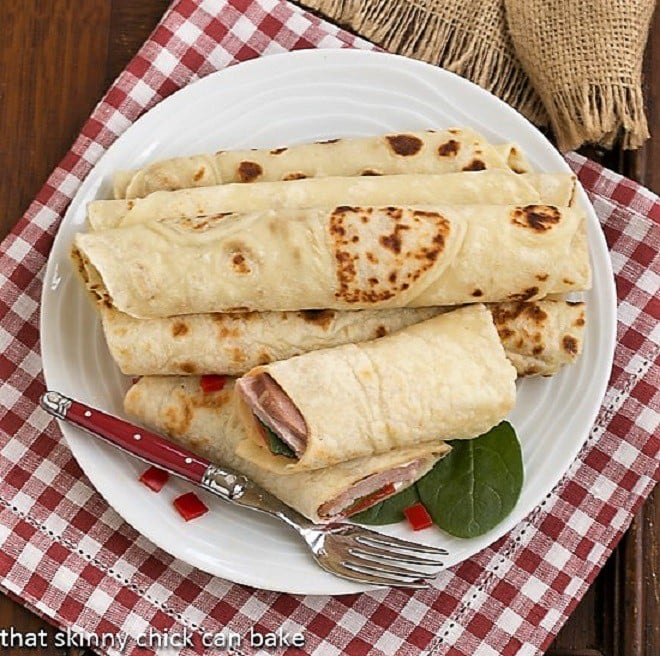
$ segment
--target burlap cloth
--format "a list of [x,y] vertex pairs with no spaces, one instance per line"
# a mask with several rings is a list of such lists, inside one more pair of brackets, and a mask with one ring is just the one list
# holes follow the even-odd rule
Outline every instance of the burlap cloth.
[[388,50],[442,66],[467,78],[496,94],[538,125],[552,126],[559,149],[568,150],[587,142],[610,146],[619,138],[624,148],[638,148],[649,137],[641,85],[641,68],[650,21],[655,4],[654,0],[300,0],[301,4],[348,28]]

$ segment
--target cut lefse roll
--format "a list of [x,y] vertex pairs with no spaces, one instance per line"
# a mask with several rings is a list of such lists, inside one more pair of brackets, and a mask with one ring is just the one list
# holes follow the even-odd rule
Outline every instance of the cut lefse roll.
[[269,149],[237,150],[218,151],[217,153],[174,158],[155,162],[140,170],[117,172],[113,182],[115,198],[139,198],[159,190],[171,190],[239,182],[285,181],[303,178],[336,176],[385,175],[409,173],[444,173],[456,171],[472,171],[490,168],[509,168],[508,157],[512,157],[512,163],[519,170],[526,164],[519,150],[511,152],[511,144],[503,144],[499,150],[487,142],[482,136],[467,128],[453,128],[446,130],[432,130],[365,137],[343,138]]
[[567,206],[571,204],[576,178],[570,174],[533,174],[517,175],[505,170],[493,169],[475,172],[449,173],[441,175],[405,175],[374,177],[339,177],[317,178],[287,182],[263,182],[250,185],[231,184],[180,190],[155,192],[144,198],[132,200],[106,200],[92,201],[88,206],[88,221],[93,231],[163,219],[189,218],[220,213],[241,213],[280,208],[293,209],[347,205],[523,204],[545,204]]
[[490,314],[483,304],[461,308],[406,328],[381,339],[312,352],[286,360],[256,368],[238,380],[236,386],[239,411],[249,437],[237,446],[237,454],[277,473],[292,473],[325,467],[341,462],[432,441],[471,438],[485,432],[504,418],[514,405],[516,371],[506,357]]
[[92,291],[101,282],[107,292],[107,300],[122,312],[144,318],[212,312],[318,309],[376,309],[538,299],[550,294],[584,290],[590,286],[590,271],[584,215],[581,209],[539,205],[517,206],[480,206],[468,205],[425,208],[388,207],[382,208],[341,206],[334,209],[276,210],[220,218],[186,219],[152,222],[75,236],[73,258]]
[[[444,312],[447,308],[407,308],[391,310],[336,311],[328,310],[289,312],[243,313],[188,315],[154,319],[137,319],[99,302],[98,307],[107,344],[114,360],[125,375],[219,374],[240,375],[259,365],[286,359],[307,352],[381,337]],[[488,305],[507,355],[517,370],[518,376],[538,374],[553,375],[563,365],[573,362],[581,351],[585,322],[585,304],[556,300],[529,301]]]
[[340,464],[325,469],[284,476],[273,473],[236,455],[235,448],[245,437],[245,432],[235,412],[234,403],[233,381],[229,380],[222,391],[204,394],[198,377],[171,377],[144,377],[130,388],[125,398],[124,405],[127,412],[150,429],[166,434],[174,441],[210,461],[235,468],[290,506],[316,523],[339,520],[407,487],[430,470],[437,460],[450,450],[445,443],[426,444]]

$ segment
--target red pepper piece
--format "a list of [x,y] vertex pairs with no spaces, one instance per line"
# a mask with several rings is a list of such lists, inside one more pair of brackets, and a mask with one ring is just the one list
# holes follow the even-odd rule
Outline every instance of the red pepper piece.
[[433,523],[432,519],[424,505],[421,502],[404,509],[404,513],[413,530],[415,531],[430,527]]
[[396,492],[396,487],[392,484],[386,484],[384,487],[365,497],[357,500],[354,504],[344,511],[344,516],[348,516],[362,511],[370,507],[381,500],[390,496]]
[[226,383],[226,377],[219,375],[203,375],[200,380],[200,384],[203,391],[206,394],[219,391],[223,389]]
[[155,466],[151,466],[141,474],[138,480],[155,492],[159,492],[163,487],[169,478],[169,473]]
[[192,492],[190,492],[174,499],[173,504],[176,509],[185,521],[189,521],[197,518],[205,514],[208,510],[204,503]]

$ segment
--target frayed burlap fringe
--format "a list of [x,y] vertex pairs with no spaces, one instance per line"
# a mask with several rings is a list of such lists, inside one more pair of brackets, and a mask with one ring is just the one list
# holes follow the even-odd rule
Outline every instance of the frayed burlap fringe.
[[610,146],[619,139],[624,148],[638,148],[649,136],[641,87],[641,66],[654,0],[610,0],[606,3],[587,0],[299,0],[301,4],[342,25],[389,51],[437,64],[469,79],[503,99],[536,124],[552,126],[560,149],[567,150],[587,142]]
[[579,147],[583,143],[597,143],[610,148],[619,138],[623,149],[638,149],[649,136],[641,88],[622,84],[613,83],[606,85],[597,85],[585,84],[582,88],[562,90],[544,99],[559,149],[565,151]]
[[610,146],[618,139],[624,148],[638,148],[649,137],[641,87],[642,62],[651,18],[655,4],[654,0],[611,0],[596,2],[592,0],[503,0],[506,8],[506,19],[516,54],[542,99],[548,113],[560,149],[576,148],[585,141]]
[[516,57],[507,33],[502,0],[471,0],[460,2],[460,6],[445,6],[440,2],[416,2],[412,0],[301,0],[301,4],[348,28],[389,51],[439,65],[470,80],[497,95],[538,125],[548,125],[548,118],[542,102]]

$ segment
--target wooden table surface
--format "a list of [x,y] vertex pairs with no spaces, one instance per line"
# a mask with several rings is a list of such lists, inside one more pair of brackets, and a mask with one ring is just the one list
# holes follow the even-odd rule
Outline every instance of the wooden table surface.
[[[0,239],[13,227],[61,157],[65,154],[96,103],[155,26],[168,4],[167,0],[22,0],[0,0],[1,31],[0,56]],[[630,529],[549,650],[553,656],[656,656],[660,655],[660,557],[660,495],[657,489],[636,517]],[[660,193],[660,12],[656,11],[644,68],[648,115],[654,137],[637,153],[583,149],[587,155]],[[18,604],[0,594],[0,629],[13,626],[16,631],[36,631],[45,628],[52,637],[55,629]],[[80,649],[50,649],[29,651],[34,654],[52,655],[79,654]],[[4,649],[7,656],[26,652],[16,649]]]

